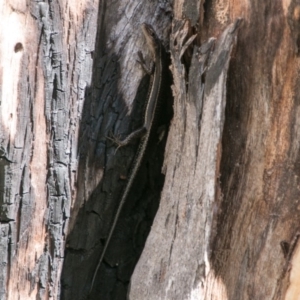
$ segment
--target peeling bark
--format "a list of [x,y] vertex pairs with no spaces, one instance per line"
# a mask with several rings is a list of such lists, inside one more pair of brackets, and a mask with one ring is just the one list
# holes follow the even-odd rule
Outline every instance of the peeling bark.
[[300,5],[298,0],[260,1],[213,0],[135,1],[76,1],[24,2],[14,0],[1,3],[0,16],[0,242],[0,299],[83,299],[89,290],[93,274],[118,205],[137,146],[133,144],[115,153],[116,146],[106,137],[112,134],[125,136],[139,126],[149,80],[137,62],[137,51],[142,51],[148,61],[148,50],[139,28],[142,22],[151,23],[170,51],[173,82],[174,116],[168,133],[171,98],[167,97],[164,109],[167,113],[160,121],[161,128],[152,144],[121,216],[103,264],[98,273],[90,299],[125,299],[130,280],[129,299],[296,299],[299,295],[299,151],[299,35]]
[[[175,115],[169,136],[166,154],[166,180],[159,210],[142,256],[132,277],[130,299],[138,299],[141,292],[144,298],[167,299],[297,299],[299,282],[298,271],[299,248],[298,203],[299,194],[298,183],[298,102],[299,94],[298,37],[299,3],[295,1],[272,1],[262,2],[206,1],[204,5],[205,13],[198,19],[204,21],[187,30],[189,34],[185,41],[194,32],[200,32],[195,41],[202,43],[212,36],[218,37],[228,23],[239,17],[243,19],[229,65],[226,87],[221,94],[226,100],[224,129],[216,151],[217,163],[209,165],[214,175],[215,194],[201,203],[206,190],[202,186],[209,176],[198,176],[198,180],[191,184],[194,173],[192,167],[180,171],[180,177],[175,177],[179,164],[186,158],[197,162],[190,153],[183,152],[191,143],[192,134],[186,134],[192,113],[185,117],[185,111],[176,119],[176,108],[182,106],[181,95],[177,90],[184,91],[185,86],[191,86],[190,76],[176,76],[176,64],[173,59],[173,66],[175,105]],[[207,204],[197,213],[197,207],[191,210],[196,216],[194,225],[188,217],[189,208],[187,199],[193,203],[192,190],[198,185],[198,204]],[[184,19],[183,1],[176,1],[175,6],[175,20],[173,24],[173,33],[180,32],[175,27],[178,19]],[[200,167],[204,168],[212,153],[207,153]],[[183,118],[188,120],[178,129],[171,131]],[[175,172],[168,176],[169,169],[173,162]],[[190,184],[188,189],[179,189],[186,181]],[[191,223],[190,227],[181,236],[181,231]],[[170,162],[169,158],[176,155],[180,157]],[[210,132],[211,124],[209,123],[205,131]],[[203,144],[207,146],[209,139],[204,139]],[[180,136],[176,144],[173,136]],[[209,78],[205,75],[204,85]],[[175,252],[176,245],[180,251]],[[183,145],[178,150],[177,145]],[[181,139],[186,143],[180,144]]]
[[[184,66],[181,61],[185,47],[189,26],[178,21],[174,26],[171,37],[172,71],[174,82],[173,90],[175,101],[174,116],[167,144],[165,164],[166,175],[165,188],[161,198],[160,207],[140,260],[137,265],[131,281],[130,299],[192,299],[197,295],[198,299],[204,299],[208,289],[214,280],[209,260],[210,254],[210,239],[212,228],[213,215],[216,209],[214,201],[216,197],[218,182],[218,172],[220,160],[220,147],[225,116],[226,94],[226,83],[231,51],[235,39],[238,22],[229,26],[216,42],[212,39],[200,47],[194,47],[190,70],[187,75]],[[212,277],[206,284],[205,280],[208,276]],[[161,245],[157,252],[157,245]]]
[[[0,46],[1,66],[1,100],[0,139],[1,155],[0,170],[1,192],[0,196],[1,246],[0,256],[2,261],[0,288],[1,292],[1,299],[58,299],[60,292],[60,275],[63,261],[66,237],[75,188],[77,161],[78,128],[80,123],[85,86],[91,82],[92,53],[96,32],[94,26],[97,15],[97,5],[91,2],[87,4],[84,19],[72,4],[63,6],[58,2],[31,2],[27,5],[18,1],[10,1],[1,3],[1,42]],[[74,19],[79,27],[70,28]],[[88,36],[84,35],[85,31],[89,32]]]

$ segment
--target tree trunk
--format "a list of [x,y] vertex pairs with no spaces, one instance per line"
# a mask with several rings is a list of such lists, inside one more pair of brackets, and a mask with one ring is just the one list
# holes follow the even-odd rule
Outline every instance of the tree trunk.
[[[299,17],[300,5],[295,1],[273,1],[242,3],[207,1],[204,6],[203,23],[197,24],[191,13],[197,5],[188,1],[186,6],[175,6],[176,10],[170,44],[174,82],[174,116],[167,143],[165,166],[166,178],[159,209],[142,255],[131,279],[130,299],[299,299],[298,251],[299,184],[297,164],[299,160],[298,125],[297,117],[299,102],[298,82],[299,78],[298,53]],[[202,51],[194,44],[190,69],[179,61],[191,32],[199,28]],[[208,52],[210,44],[204,45],[202,40],[210,36],[217,37],[212,53]],[[180,21],[183,15],[191,19],[191,29]],[[224,28],[237,17],[243,18],[237,35],[237,27],[241,21]],[[235,35],[238,43],[234,46]]]
[[1,135],[0,172],[1,191],[0,198],[0,219],[1,223],[0,248],[1,273],[0,282],[0,299],[59,299],[61,287],[60,280],[64,260],[65,242],[69,227],[69,220],[77,198],[78,155],[77,150],[79,142],[78,135],[86,89],[91,83],[92,76],[93,54],[95,42],[98,3],[82,3],[84,8],[82,12],[74,3],[21,1],[1,1],[1,27],[0,57],[1,63],[1,107],[0,131]]
[[[1,26],[0,53],[1,66],[0,173],[0,299],[126,299],[126,294],[132,300],[153,299],[299,299],[299,252],[299,143],[298,114],[300,110],[299,91],[299,36],[300,4],[298,0],[283,1],[208,1],[182,0],[149,2],[136,0],[57,2],[32,2],[25,4],[16,0],[1,4],[0,19]],[[124,137],[142,124],[143,108],[150,80],[137,61],[139,50],[150,64],[150,54],[140,28],[142,22],[150,22],[170,53],[170,70],[174,82],[164,86],[166,93],[156,136],[151,143],[121,214],[104,260],[99,269],[92,290],[91,282],[119,203],[139,142],[116,150],[116,146],[108,137],[112,135]],[[171,85],[173,98],[167,93]]]

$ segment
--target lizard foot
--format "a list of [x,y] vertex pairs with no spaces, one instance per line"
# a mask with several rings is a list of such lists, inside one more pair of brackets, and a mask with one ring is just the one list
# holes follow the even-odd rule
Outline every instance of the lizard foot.
[[119,148],[123,146],[124,146],[124,144],[122,140],[121,141],[120,136],[117,136],[112,133],[112,132],[111,130],[108,136],[106,136],[107,139],[111,141],[115,144],[117,145],[117,147],[115,151],[115,155],[116,154]]

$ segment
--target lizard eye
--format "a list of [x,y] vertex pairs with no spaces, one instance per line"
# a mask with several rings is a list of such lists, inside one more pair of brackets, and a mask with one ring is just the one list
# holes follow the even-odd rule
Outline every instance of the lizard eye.
[[143,24],[143,30],[145,30],[147,32],[148,36],[152,38],[152,39],[156,39],[157,36],[154,30],[150,24],[144,23]]
[[149,33],[153,38],[154,34],[153,30],[149,28],[148,31]]

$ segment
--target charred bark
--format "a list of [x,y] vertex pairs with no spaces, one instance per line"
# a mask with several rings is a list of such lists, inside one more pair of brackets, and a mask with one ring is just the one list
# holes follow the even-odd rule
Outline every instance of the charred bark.
[[139,28],[142,22],[151,23],[170,51],[174,116],[168,133],[168,122],[172,115],[172,97],[166,96],[166,114],[160,121],[161,129],[150,149],[126,204],[104,261],[98,273],[90,299],[125,299],[130,280],[129,296],[131,300],[150,299],[296,299],[299,294],[298,272],[299,248],[299,84],[299,1],[218,1],[103,1],[64,2],[60,1],[22,3],[17,0],[2,4],[0,51],[1,63],[0,112],[0,299],[82,299],[89,290],[93,274],[118,205],[136,149],[137,143],[114,152],[117,147],[106,137],[112,134],[125,136],[140,125],[149,79],[137,62],[137,52],[141,50],[148,60],[148,50]]

